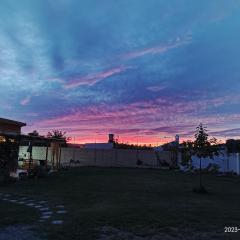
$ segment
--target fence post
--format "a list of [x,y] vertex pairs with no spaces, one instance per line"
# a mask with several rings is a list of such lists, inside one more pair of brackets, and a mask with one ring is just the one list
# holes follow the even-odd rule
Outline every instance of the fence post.
[[46,167],[47,169],[48,161],[48,145],[46,148],[46,158],[45,156],[46,164],[45,163]]

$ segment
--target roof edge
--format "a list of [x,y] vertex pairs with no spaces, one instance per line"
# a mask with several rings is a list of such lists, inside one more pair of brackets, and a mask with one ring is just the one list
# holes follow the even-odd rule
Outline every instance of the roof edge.
[[0,119],[0,124],[1,122],[4,123],[13,124],[18,126],[22,126],[21,127],[28,125],[25,123],[21,122],[9,119],[1,118]]

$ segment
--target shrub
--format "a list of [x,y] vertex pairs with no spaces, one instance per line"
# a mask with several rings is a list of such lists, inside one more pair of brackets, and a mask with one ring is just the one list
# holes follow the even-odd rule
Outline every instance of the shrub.
[[48,172],[45,166],[37,166],[34,170],[34,171],[33,175],[39,178],[42,178],[47,177],[48,173]]
[[143,163],[139,158],[136,163],[138,165],[142,165]]
[[214,174],[219,172],[220,167],[216,164],[215,163],[211,163],[207,166],[206,170],[207,168],[207,172],[211,173],[215,173]]

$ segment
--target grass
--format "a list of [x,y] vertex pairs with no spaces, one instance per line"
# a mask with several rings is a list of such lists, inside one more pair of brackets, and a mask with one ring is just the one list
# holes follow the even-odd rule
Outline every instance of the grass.
[[[198,185],[198,176],[174,171],[162,170],[113,168],[74,168],[62,171],[43,179],[31,179],[13,184],[4,185],[0,187],[0,192],[12,193],[29,196],[39,199],[47,199],[53,204],[64,204],[69,212],[65,217],[63,226],[52,226],[43,224],[39,225],[39,232],[45,231],[49,239],[96,239],[99,234],[99,229],[104,226],[110,226],[143,236],[152,231],[163,231],[167,232],[174,228],[181,230],[187,229],[203,232],[213,231],[224,232],[224,226],[235,226],[240,227],[240,177],[219,177],[208,175],[203,175],[203,182],[209,193],[201,195],[192,192],[193,187]],[[37,213],[15,204],[0,202],[1,217],[0,222],[0,227],[21,222],[30,224],[37,221]]]

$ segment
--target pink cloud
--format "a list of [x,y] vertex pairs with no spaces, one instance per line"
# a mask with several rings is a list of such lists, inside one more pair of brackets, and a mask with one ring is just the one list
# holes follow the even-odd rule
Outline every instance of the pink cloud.
[[159,142],[161,138],[168,137],[165,141],[173,138],[175,134],[179,134],[185,138],[192,137],[196,126],[201,122],[209,126],[209,130],[214,132],[222,129],[222,125],[226,126],[240,121],[240,114],[221,114],[215,115],[203,114],[212,106],[216,107],[224,104],[227,102],[238,101],[240,97],[225,96],[211,99],[194,100],[191,102],[179,101],[166,97],[159,98],[151,101],[142,101],[124,105],[112,106],[107,104],[103,104],[99,106],[93,106],[82,109],[75,109],[72,113],[54,118],[41,121],[34,124],[34,127],[43,134],[52,129],[60,129],[68,132],[68,136],[76,136],[78,142],[98,141],[106,140],[108,133],[113,132],[125,141],[134,141],[137,139],[139,143],[152,143]]
[[170,50],[186,44],[190,43],[190,37],[184,37],[182,40],[179,36],[174,43],[164,44],[159,45],[154,47],[142,49],[143,50],[138,50],[131,52],[128,53],[123,55],[123,59],[128,60],[140,57],[151,54],[153,55],[162,53],[166,52]]
[[[121,67],[116,67],[100,72],[95,73],[91,73],[81,77],[65,83],[63,88],[68,89],[77,88],[77,87],[86,85],[88,86],[92,86],[101,81],[102,81],[107,78],[120,73],[124,72],[128,69],[133,68],[131,67],[119,66]],[[163,53],[171,49],[173,49],[188,43],[190,42],[190,38],[189,36],[185,36],[182,38],[178,37],[175,41],[174,43],[170,43],[163,45],[164,44],[160,45],[154,47],[142,49],[143,50],[137,50],[133,52],[130,52],[120,56],[120,59],[115,59],[113,62],[132,59],[144,56],[145,55],[152,54],[156,54]],[[60,82],[63,80],[57,80]]]
[[150,86],[146,89],[153,92],[158,92],[166,88],[166,86]]
[[26,97],[20,101],[20,103],[23,107],[24,106],[28,105],[31,99],[31,97],[27,96],[29,97]]
[[127,67],[121,66],[120,67],[116,67],[108,70],[92,74],[89,74],[85,76],[66,83],[64,86],[65,89],[69,89],[74,88],[85,85],[92,86],[101,81],[107,78],[120,73],[124,72],[131,67]]

